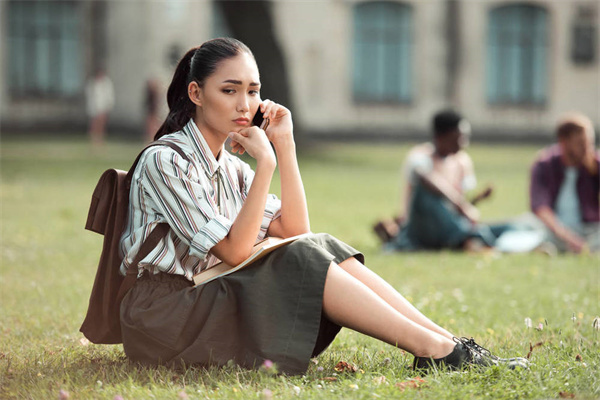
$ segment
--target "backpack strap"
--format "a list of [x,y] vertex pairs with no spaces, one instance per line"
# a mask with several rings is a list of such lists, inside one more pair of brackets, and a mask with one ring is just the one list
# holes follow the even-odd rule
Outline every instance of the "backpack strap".
[[[142,244],[132,263],[129,266],[123,282],[120,287],[116,301],[120,302],[128,291],[133,287],[137,279],[139,262],[149,254],[158,244],[163,237],[165,237],[169,230],[169,224],[165,222],[158,224]],[[129,189],[132,177],[135,169],[142,155],[148,148],[156,146],[165,146],[169,147],[175,151],[184,159],[189,162],[189,158],[179,146],[170,141],[160,140],[156,140],[145,147],[138,155],[127,174],[126,180],[126,184]]]
[[144,148],[138,155],[129,170],[127,174],[126,182],[129,184],[131,180],[136,167],[142,155],[148,148],[156,146],[165,146],[169,147],[175,151],[186,161],[190,162],[189,158],[179,146],[174,143],[170,141],[162,140],[158,140],[154,141],[146,146]]
[[136,281],[138,273],[137,268],[139,262],[153,250],[164,236],[168,233],[169,229],[168,223],[159,223],[154,229],[148,237],[143,243],[134,260],[129,266],[124,280],[119,289],[117,300],[120,303],[128,291],[132,288]]

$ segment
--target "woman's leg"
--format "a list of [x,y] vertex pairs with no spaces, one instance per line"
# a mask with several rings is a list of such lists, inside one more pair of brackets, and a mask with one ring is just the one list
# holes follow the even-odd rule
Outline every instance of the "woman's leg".
[[340,267],[368,287],[397,311],[414,322],[451,340],[454,335],[436,324],[424,315],[382,278],[359,262],[356,258],[352,257],[339,264]]
[[326,316],[332,321],[342,326],[347,327],[408,351],[417,357],[428,357],[439,358],[444,357],[453,351],[455,344],[451,339],[419,324],[410,319],[397,310],[369,287],[336,264],[332,262],[327,273],[323,299],[323,309]]

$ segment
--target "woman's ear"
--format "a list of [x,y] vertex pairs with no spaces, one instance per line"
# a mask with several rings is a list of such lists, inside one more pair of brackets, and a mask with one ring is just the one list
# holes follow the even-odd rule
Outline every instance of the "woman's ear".
[[196,105],[198,106],[202,106],[201,96],[201,92],[202,90],[196,81],[192,81],[188,86],[188,96],[191,101]]

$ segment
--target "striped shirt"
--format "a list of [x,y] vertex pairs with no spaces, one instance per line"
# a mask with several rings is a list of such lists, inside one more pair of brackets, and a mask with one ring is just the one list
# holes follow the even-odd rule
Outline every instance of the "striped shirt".
[[[209,253],[210,249],[227,235],[246,198],[255,173],[249,165],[222,149],[218,161],[213,155],[203,136],[191,118],[181,131],[163,136],[161,140],[171,141],[178,145],[189,158],[190,162],[183,159],[177,152],[166,146],[154,146],[144,152],[133,174],[130,193],[128,220],[121,241],[121,251],[124,256],[121,271],[124,275],[142,244],[158,223],[167,222],[171,228],[168,234],[138,265],[139,275],[146,269],[153,273],[162,272],[182,275],[191,280],[193,275],[218,263],[220,259]],[[281,201],[274,195],[269,194],[257,241],[263,239],[271,222],[280,216]],[[241,189],[238,170],[243,178]]]

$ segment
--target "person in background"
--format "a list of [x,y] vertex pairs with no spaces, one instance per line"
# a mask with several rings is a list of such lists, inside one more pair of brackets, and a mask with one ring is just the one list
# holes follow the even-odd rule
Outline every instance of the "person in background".
[[104,142],[105,131],[109,113],[114,106],[114,89],[113,84],[103,68],[98,68],[95,73],[93,78],[87,83],[85,92],[86,96],[86,106],[89,119],[89,134],[93,147],[101,146]]
[[404,167],[406,179],[404,219],[398,234],[387,243],[387,249],[403,250],[438,249],[447,248],[454,249],[477,250],[493,246],[495,239],[508,228],[506,224],[494,226],[479,224],[479,212],[474,205],[491,195],[493,187],[489,186],[469,201],[465,194],[476,187],[476,181],[472,159],[463,149],[469,144],[470,124],[463,116],[450,109],[436,114],[433,119],[433,141],[416,146],[409,153]]
[[581,113],[570,113],[560,120],[556,129],[557,143],[541,151],[531,169],[530,192],[530,204],[532,212],[542,221],[548,231],[548,238],[561,251],[569,251],[577,253],[587,250],[600,251],[600,209],[599,204],[600,184],[599,175],[600,155],[594,148],[594,130],[591,120]]

